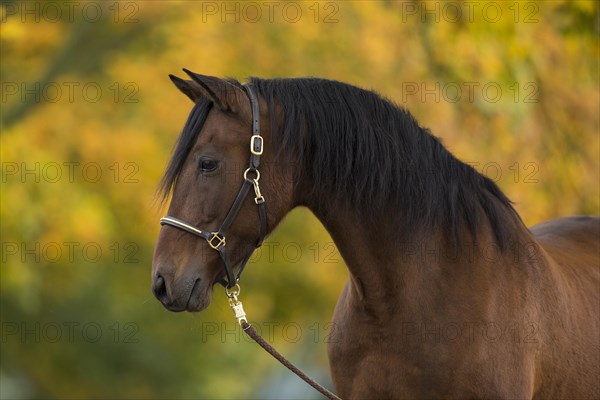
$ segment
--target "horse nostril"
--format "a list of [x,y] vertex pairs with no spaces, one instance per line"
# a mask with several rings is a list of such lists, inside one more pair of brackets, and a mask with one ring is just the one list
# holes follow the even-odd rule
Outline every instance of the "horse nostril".
[[163,277],[159,274],[154,281],[154,283],[152,287],[152,290],[154,294],[158,299],[162,301],[166,299],[167,296],[166,291],[166,285]]

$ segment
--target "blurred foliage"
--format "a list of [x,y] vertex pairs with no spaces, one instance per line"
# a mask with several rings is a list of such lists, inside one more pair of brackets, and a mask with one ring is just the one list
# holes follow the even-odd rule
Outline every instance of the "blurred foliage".
[[[598,3],[593,1],[511,2],[398,2],[394,1],[294,2],[198,2],[159,1],[117,2],[2,2],[0,19],[1,129],[2,184],[0,217],[2,234],[0,393],[3,398],[35,397],[50,398],[315,398],[316,394],[238,332],[223,295],[218,290],[209,309],[201,314],[170,314],[150,293],[150,264],[162,211],[155,200],[156,186],[191,104],[172,87],[166,75],[184,67],[205,74],[236,77],[321,76],[377,90],[407,108],[457,155],[497,181],[529,225],[566,214],[599,214],[599,160]],[[269,240],[273,254],[264,249],[245,273],[243,298],[250,317],[265,329],[272,327],[271,341],[285,354],[322,380],[327,382],[326,333],[336,299],[348,275],[326,232],[306,209],[293,211]]]

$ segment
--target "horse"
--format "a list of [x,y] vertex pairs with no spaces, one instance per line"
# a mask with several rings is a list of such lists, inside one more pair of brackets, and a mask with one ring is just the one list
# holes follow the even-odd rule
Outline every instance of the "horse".
[[[164,198],[173,195],[157,241],[152,266],[152,292],[169,311],[201,311],[210,305],[213,287],[220,282],[230,289],[235,285],[245,261],[266,234],[270,234],[289,211],[301,205],[311,210],[330,234],[349,269],[349,277],[335,308],[328,355],[333,384],[343,399],[390,398],[398,399],[473,398],[533,399],[559,398],[600,398],[600,219],[596,216],[563,217],[527,228],[507,197],[494,182],[452,155],[437,138],[407,111],[377,93],[337,81],[315,78],[249,79],[248,83],[197,74],[184,69],[190,79],[170,78],[194,104],[160,183]],[[261,156],[260,173],[255,162]]]

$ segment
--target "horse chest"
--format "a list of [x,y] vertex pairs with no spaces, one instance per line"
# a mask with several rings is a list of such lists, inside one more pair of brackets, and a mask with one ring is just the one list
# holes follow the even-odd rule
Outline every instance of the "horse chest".
[[398,317],[391,317],[385,321],[376,320],[370,313],[363,310],[347,286],[339,299],[334,316],[328,349],[332,377],[338,393],[343,398],[440,398],[490,397],[525,398],[524,393],[531,393],[533,381],[522,377],[532,376],[525,372],[527,358],[507,353],[502,354],[480,342],[461,342],[447,343],[433,333],[422,337],[402,330],[402,321],[398,321]]

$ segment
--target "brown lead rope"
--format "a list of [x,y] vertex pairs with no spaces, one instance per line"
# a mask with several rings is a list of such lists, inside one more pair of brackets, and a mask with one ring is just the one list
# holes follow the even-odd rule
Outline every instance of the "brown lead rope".
[[229,299],[229,303],[240,325],[246,334],[283,365],[293,372],[299,377],[326,397],[331,400],[341,400],[339,397],[318,383],[308,376],[289,361],[261,337],[251,325],[247,322],[245,313],[241,301],[239,301],[237,297],[240,291],[240,287],[237,283],[232,289],[224,289]]
[[331,392],[308,376],[284,357],[261,337],[250,324],[245,321],[241,321],[241,326],[245,332],[265,350],[286,367],[307,383],[329,399],[334,400],[342,400],[337,396]]

